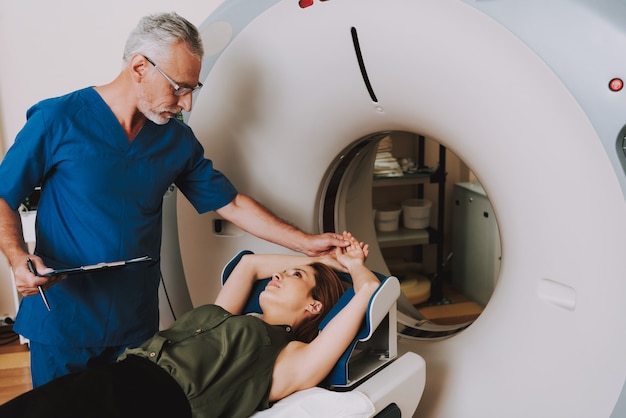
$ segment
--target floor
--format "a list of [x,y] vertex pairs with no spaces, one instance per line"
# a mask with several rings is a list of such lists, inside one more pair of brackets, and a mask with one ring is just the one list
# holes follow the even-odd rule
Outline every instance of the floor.
[[31,389],[32,388],[30,375],[29,358],[28,348],[24,345],[20,344],[17,335],[12,332],[11,327],[3,325],[0,329],[0,405],[11,399]]
[[426,302],[416,305],[417,310],[426,318],[439,325],[449,325],[460,324],[475,320],[483,312],[483,307],[455,289],[449,282],[444,281],[443,286],[443,301],[438,303]]
[[[28,348],[24,345],[20,344],[17,335],[13,334],[9,326],[2,326],[0,330],[0,405],[31,389],[31,385]],[[425,302],[416,306],[420,313],[433,322],[441,325],[458,324],[477,319],[483,308],[447,284],[444,288],[444,299],[446,303],[433,304],[429,302]]]

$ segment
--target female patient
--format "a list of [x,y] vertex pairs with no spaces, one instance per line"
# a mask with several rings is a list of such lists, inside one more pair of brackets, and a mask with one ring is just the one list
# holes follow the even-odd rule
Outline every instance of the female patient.
[[[184,315],[168,329],[158,333],[139,347],[127,350],[117,363],[62,377],[25,394],[0,407],[0,417],[141,417],[145,416],[188,417],[246,417],[297,391],[316,386],[324,379],[356,334],[361,324],[371,296],[380,283],[364,263],[369,247],[360,243],[347,232],[343,237],[351,243],[348,247],[336,249],[334,255],[310,258],[287,255],[244,255],[230,275],[213,305],[201,306]],[[352,276],[355,296],[318,335],[317,325],[343,293],[342,283],[332,269],[348,272]],[[254,281],[272,276],[271,280],[259,298],[263,314],[259,316],[241,315]]]

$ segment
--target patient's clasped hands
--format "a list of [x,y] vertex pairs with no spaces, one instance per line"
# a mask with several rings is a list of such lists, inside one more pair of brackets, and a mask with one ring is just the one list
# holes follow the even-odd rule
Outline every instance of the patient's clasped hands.
[[335,256],[342,265],[349,270],[352,265],[363,265],[369,253],[369,245],[359,241],[348,232],[343,232],[343,238],[350,243],[345,247],[336,247],[335,252]]

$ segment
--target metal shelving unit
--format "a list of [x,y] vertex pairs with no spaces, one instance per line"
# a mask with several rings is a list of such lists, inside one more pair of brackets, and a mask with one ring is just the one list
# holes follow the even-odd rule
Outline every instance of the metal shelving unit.
[[430,302],[435,303],[441,302],[444,298],[443,291],[444,239],[444,231],[446,164],[446,149],[443,145],[439,145],[439,166],[434,170],[426,168],[424,159],[425,149],[425,139],[422,135],[418,139],[417,164],[418,169],[416,174],[406,174],[401,177],[389,177],[381,178],[373,177],[373,188],[388,187],[395,187],[417,185],[416,198],[424,198],[424,185],[429,183],[438,185],[437,201],[437,228],[414,229],[400,228],[396,231],[386,232],[377,232],[377,237],[380,248],[388,248],[410,246],[436,245],[436,271],[431,280],[431,291]]

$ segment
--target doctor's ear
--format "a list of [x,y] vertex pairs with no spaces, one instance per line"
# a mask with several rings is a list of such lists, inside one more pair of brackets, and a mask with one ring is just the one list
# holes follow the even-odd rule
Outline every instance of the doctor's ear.
[[137,81],[141,80],[144,76],[145,72],[149,65],[149,63],[145,57],[140,54],[136,54],[131,57],[128,66],[128,68],[132,75],[133,79]]

